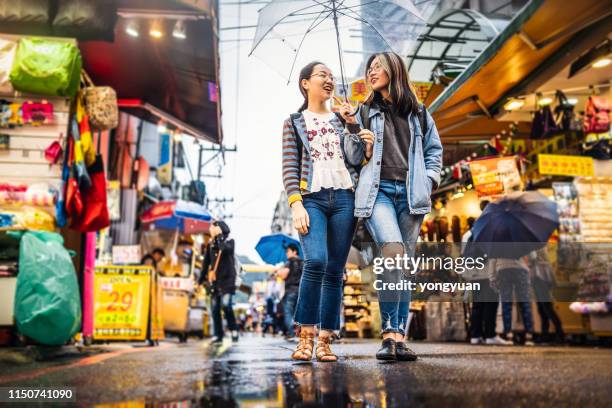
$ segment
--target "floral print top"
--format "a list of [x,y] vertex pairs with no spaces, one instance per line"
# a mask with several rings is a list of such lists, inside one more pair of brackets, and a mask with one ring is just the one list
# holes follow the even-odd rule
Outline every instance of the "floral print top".
[[320,114],[305,110],[303,113],[308,133],[308,139],[310,146],[313,168],[311,192],[319,191],[324,188],[341,189],[349,189],[353,188],[353,183],[349,172],[344,161],[344,157],[340,141],[340,137],[336,132],[335,128],[330,122],[335,115],[333,112]]

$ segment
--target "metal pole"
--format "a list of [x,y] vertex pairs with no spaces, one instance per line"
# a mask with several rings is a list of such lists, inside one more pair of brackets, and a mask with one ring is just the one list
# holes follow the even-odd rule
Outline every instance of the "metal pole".
[[336,34],[337,40],[338,52],[340,65],[342,86],[344,95],[344,99],[348,102],[346,87],[346,78],[345,80],[343,61],[341,43],[339,31],[338,22],[337,9],[336,0],[332,0],[332,4],[333,18]]

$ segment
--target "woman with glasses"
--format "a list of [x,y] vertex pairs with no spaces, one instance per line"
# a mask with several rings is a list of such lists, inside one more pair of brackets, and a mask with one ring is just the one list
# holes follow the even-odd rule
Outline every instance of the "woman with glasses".
[[[310,361],[313,355],[314,343],[319,328],[315,354],[318,361],[329,362],[337,361],[337,356],[329,349],[334,330],[339,330],[343,274],[355,227],[354,208],[354,190],[357,173],[355,169],[363,160],[364,152],[373,141],[373,133],[365,129],[358,134],[345,133],[343,123],[339,117],[330,111],[329,102],[334,93],[335,79],[326,64],[315,61],[305,66],[299,74],[299,89],[304,98],[304,102],[298,111],[285,120],[283,131],[283,180],[293,218],[293,224],[299,234],[304,256],[304,263],[294,320],[300,327],[299,342],[292,356],[293,360]],[[351,106],[345,103],[340,111],[343,116],[348,117]]]
[[[349,130],[358,127],[371,130],[375,136],[373,148],[365,152],[366,163],[361,170],[356,191],[355,216],[365,218],[366,225],[377,246],[382,257],[389,258],[412,256],[424,216],[431,210],[431,192],[439,184],[442,159],[442,145],[433,119],[419,102],[411,86],[407,69],[401,57],[394,53],[379,53],[371,56],[366,65],[366,84],[371,92],[355,117],[346,116]],[[407,332],[410,292],[406,290],[378,290],[383,336],[382,346],[376,355],[378,360],[416,361],[417,355],[407,347],[405,341]],[[403,279],[407,271],[393,269],[385,270],[380,278],[387,283],[396,283]]]

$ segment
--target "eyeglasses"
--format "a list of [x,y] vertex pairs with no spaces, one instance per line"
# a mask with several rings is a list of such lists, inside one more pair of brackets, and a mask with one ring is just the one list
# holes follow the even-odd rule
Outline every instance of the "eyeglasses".
[[335,79],[336,79],[332,74],[328,74],[323,72],[320,72],[316,74],[312,74],[310,77],[316,76],[324,80],[325,80],[329,79],[330,81],[335,83]]
[[378,63],[376,63],[376,64],[372,66],[366,71],[366,75],[369,76],[374,72],[379,72],[382,68],[382,66]]

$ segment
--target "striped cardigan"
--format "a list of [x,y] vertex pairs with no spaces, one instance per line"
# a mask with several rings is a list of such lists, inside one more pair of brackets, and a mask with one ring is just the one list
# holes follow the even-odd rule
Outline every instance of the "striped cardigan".
[[[306,125],[303,115],[295,119],[289,118],[285,120],[283,128],[282,161],[284,187],[288,198],[289,205],[302,200],[302,195],[309,192],[312,182],[312,163]],[[339,135],[346,166],[355,186],[359,175],[358,168],[363,161],[365,149],[363,143],[359,137],[344,130],[344,124],[335,116],[330,122],[335,128]],[[300,164],[299,160],[297,137],[302,140],[302,159]],[[295,133],[294,126],[297,130],[299,134]]]

